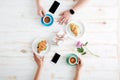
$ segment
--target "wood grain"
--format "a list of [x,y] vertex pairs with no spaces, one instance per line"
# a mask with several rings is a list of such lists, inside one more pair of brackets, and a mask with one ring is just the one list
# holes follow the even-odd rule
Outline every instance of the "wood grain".
[[[120,30],[119,26],[120,20],[120,5],[119,7],[120,1],[118,0],[90,0],[79,10],[78,10],[74,16],[72,16],[71,20],[74,20],[78,22],[83,21],[85,26],[85,34],[80,40],[84,42],[88,41],[89,42],[88,47],[92,52],[100,56],[101,57],[97,58],[89,54],[82,56],[78,53],[77,52],[75,48],[76,41],[74,41],[70,39],[69,38],[65,40],[64,44],[60,47],[53,45],[52,46],[50,51],[45,57],[45,61],[43,71],[41,75],[41,80],[73,80],[75,71],[75,67],[68,66],[66,63],[66,55],[70,53],[76,53],[82,60],[84,64],[83,68],[81,72],[81,80],[120,80]],[[40,23],[40,18],[37,14],[36,4],[35,0],[1,0],[0,3],[0,80],[33,80],[34,75],[37,67],[33,59],[32,48],[31,50],[31,45],[33,41],[36,37],[47,38],[51,40],[55,33],[55,32],[60,30],[61,29],[65,29],[65,25],[59,25],[56,21],[59,17],[59,15],[61,12],[70,8],[75,4],[72,0],[58,0],[61,4],[57,11],[54,15],[55,19],[55,22],[52,27],[48,28],[43,27]],[[57,65],[53,64],[50,60],[51,60],[55,52],[61,53],[61,57]],[[42,0],[43,7],[44,7],[47,12],[53,1],[54,0]]]

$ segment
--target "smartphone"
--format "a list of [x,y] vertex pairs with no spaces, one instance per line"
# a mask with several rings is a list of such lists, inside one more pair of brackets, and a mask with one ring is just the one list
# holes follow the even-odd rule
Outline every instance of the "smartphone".
[[54,14],[58,7],[59,7],[60,3],[56,1],[54,1],[54,2],[50,8],[49,11],[50,12]]
[[60,57],[61,56],[57,53],[55,53],[51,61],[55,63],[57,63],[57,62]]

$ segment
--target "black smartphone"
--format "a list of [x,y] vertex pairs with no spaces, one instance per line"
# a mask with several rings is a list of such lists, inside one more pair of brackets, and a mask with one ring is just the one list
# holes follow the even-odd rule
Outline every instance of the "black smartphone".
[[60,3],[56,1],[54,1],[54,2],[50,8],[49,11],[50,12],[54,14],[58,7],[59,7]]
[[57,53],[55,53],[55,54],[51,61],[55,63],[57,63],[57,62],[60,57],[61,56]]

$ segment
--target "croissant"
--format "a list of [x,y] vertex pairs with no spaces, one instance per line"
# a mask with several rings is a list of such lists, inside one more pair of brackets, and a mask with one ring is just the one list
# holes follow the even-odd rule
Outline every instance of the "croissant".
[[47,46],[47,41],[45,40],[43,41],[41,41],[38,45],[37,49],[38,53],[42,53],[40,52],[46,50]]
[[71,23],[70,26],[70,28],[74,35],[77,36],[79,35],[80,31],[79,27],[75,24],[73,23]]

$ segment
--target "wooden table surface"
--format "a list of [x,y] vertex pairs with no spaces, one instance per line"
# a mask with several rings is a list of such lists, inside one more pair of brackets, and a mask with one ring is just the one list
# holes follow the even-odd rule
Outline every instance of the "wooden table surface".
[[[120,7],[119,5],[120,1],[118,0],[89,0],[88,3],[77,12],[76,15],[72,16],[71,20],[77,21],[78,23],[81,19],[84,22],[86,30],[84,36],[80,40],[84,42],[88,41],[89,43],[88,48],[96,54],[100,56],[99,58],[92,56],[89,54],[82,56],[75,51],[75,46],[74,46],[76,42],[70,39],[65,40],[64,44],[60,47],[58,47],[54,45],[51,46],[51,50],[50,51],[45,57],[45,61],[43,70],[41,76],[41,80],[73,80],[75,71],[75,67],[68,66],[65,61],[66,55],[70,53],[74,53],[78,54],[81,58],[83,62],[83,68],[81,72],[81,80],[120,80],[120,69],[119,71],[120,63],[120,30],[119,26],[120,18]],[[0,0],[0,80],[33,80],[35,72],[37,67],[34,61],[32,52],[31,45],[34,39],[39,36],[41,38],[48,38],[51,40],[56,31],[58,31],[62,29],[65,29],[65,25],[59,25],[59,24],[55,22],[52,27],[48,28],[43,27],[40,23],[40,17],[37,15],[36,10],[36,4],[35,0]],[[72,0],[58,0],[61,4],[56,13],[54,15],[56,21],[59,17],[60,12],[61,12],[70,8],[75,4]],[[57,52],[62,55],[59,61],[56,65],[51,63],[51,59],[55,52]],[[42,4],[47,12],[49,8],[50,7],[54,0],[42,0]]]

